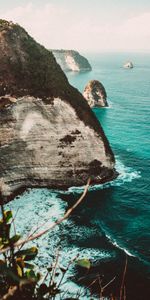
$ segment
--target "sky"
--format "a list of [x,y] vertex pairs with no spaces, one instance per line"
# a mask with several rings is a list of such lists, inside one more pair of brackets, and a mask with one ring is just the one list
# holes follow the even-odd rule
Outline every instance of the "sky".
[[131,52],[135,51],[140,52],[150,52],[150,0],[30,0],[0,0],[0,18],[19,23],[22,26],[27,30],[29,34],[46,47],[50,49],[73,49],[86,52],[109,52],[116,51]]

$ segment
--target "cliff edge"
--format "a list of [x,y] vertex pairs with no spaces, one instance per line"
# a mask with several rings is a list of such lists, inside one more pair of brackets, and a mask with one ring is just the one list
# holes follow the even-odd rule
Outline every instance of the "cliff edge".
[[0,171],[0,193],[8,197],[13,195],[22,189],[29,187],[40,187],[63,188],[76,185],[84,185],[90,176],[93,183],[102,183],[111,180],[116,176],[114,156],[107,139],[98,121],[83,96],[73,87],[69,84],[67,79],[60,67],[57,63],[52,53],[39,44],[20,26],[0,19]]

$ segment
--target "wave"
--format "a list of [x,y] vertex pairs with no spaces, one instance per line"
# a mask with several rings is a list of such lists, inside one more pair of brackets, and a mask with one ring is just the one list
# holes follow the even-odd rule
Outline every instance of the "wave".
[[107,101],[108,103],[108,107],[106,107],[106,109],[110,109],[113,108],[113,102],[112,101],[108,99]]
[[[116,160],[116,169],[119,174],[119,176],[114,180],[107,183],[102,184],[98,184],[90,187],[89,190],[90,191],[92,191],[104,189],[111,186],[120,186],[127,182],[132,182],[132,180],[137,179],[141,177],[140,171],[134,170],[133,168],[125,166],[121,161],[117,155]],[[77,192],[75,193],[80,193],[84,190],[84,186],[80,186],[82,187],[73,187],[69,188],[67,192],[71,192],[72,193]]]
[[110,249],[106,250],[93,248],[84,248],[73,245],[69,246],[68,244],[67,247],[64,247],[62,253],[61,252],[63,261],[63,263],[65,259],[66,261],[70,259],[71,260],[78,255],[80,259],[85,258],[94,261],[98,261],[102,260],[103,261],[109,259],[110,259],[115,256],[115,253],[111,250]]
[[91,109],[94,111],[99,111],[100,109],[104,110],[102,109],[109,109],[113,108],[114,103],[110,100],[108,98],[107,100],[108,106],[104,107],[106,106],[102,107],[96,107],[96,106]]
[[110,241],[112,245],[121,250],[124,252],[126,253],[124,254],[128,254],[127,255],[132,257],[136,257],[137,256],[133,254],[128,250],[122,246],[120,246],[117,242],[113,240],[111,236],[107,234],[105,234],[106,238]]
[[141,175],[140,171],[134,170],[133,168],[125,166],[121,161],[117,155],[116,160],[116,170],[117,170],[119,174],[118,178],[113,182],[116,183],[117,181],[121,181],[122,185],[125,182],[131,182],[133,180],[141,177]]
[[128,249],[118,243],[119,242],[115,240],[111,234],[107,228],[106,230],[105,224],[104,226],[103,222],[101,222],[100,227],[102,232],[107,239],[112,245],[121,250],[126,254],[131,257],[136,257],[136,255],[134,254]]
[[136,253],[136,254],[128,249],[121,245],[115,240],[114,240],[110,234],[106,233],[105,228],[104,230],[102,229],[103,232],[105,236],[113,246],[114,246],[122,251],[127,255],[131,257],[133,257],[137,259],[138,261],[142,262],[146,267],[146,264],[149,268],[150,264],[149,261],[147,259],[143,257],[138,253]]

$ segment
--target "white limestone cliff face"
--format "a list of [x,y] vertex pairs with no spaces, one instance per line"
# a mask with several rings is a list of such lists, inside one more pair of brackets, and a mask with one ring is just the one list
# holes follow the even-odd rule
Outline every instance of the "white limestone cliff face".
[[110,154],[106,154],[106,149],[102,138],[91,128],[85,125],[78,117],[74,109],[69,104],[64,102],[60,98],[55,98],[53,104],[44,104],[42,100],[31,97],[22,97],[6,106],[6,116],[3,109],[0,112],[0,158],[1,177],[9,188],[9,192],[11,193],[25,186],[36,187],[34,186],[66,187],[74,185],[84,185],[88,177],[92,176],[95,182],[107,181],[107,177],[113,176],[114,163]]
[[74,58],[75,57],[73,57],[70,55],[66,55],[65,59],[68,69],[74,71],[75,72],[79,72],[80,71],[80,67],[79,64],[77,64]]
[[52,50],[52,52],[54,55],[58,64],[61,66],[62,70],[68,72],[66,71],[80,72],[91,71],[92,68],[90,64],[86,58],[80,55],[77,51],[71,50]]

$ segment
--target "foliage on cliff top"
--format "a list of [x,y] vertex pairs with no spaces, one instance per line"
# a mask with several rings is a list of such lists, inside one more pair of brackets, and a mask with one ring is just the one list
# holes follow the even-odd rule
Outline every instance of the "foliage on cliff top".
[[0,31],[8,28],[12,23],[2,19],[0,19]]

